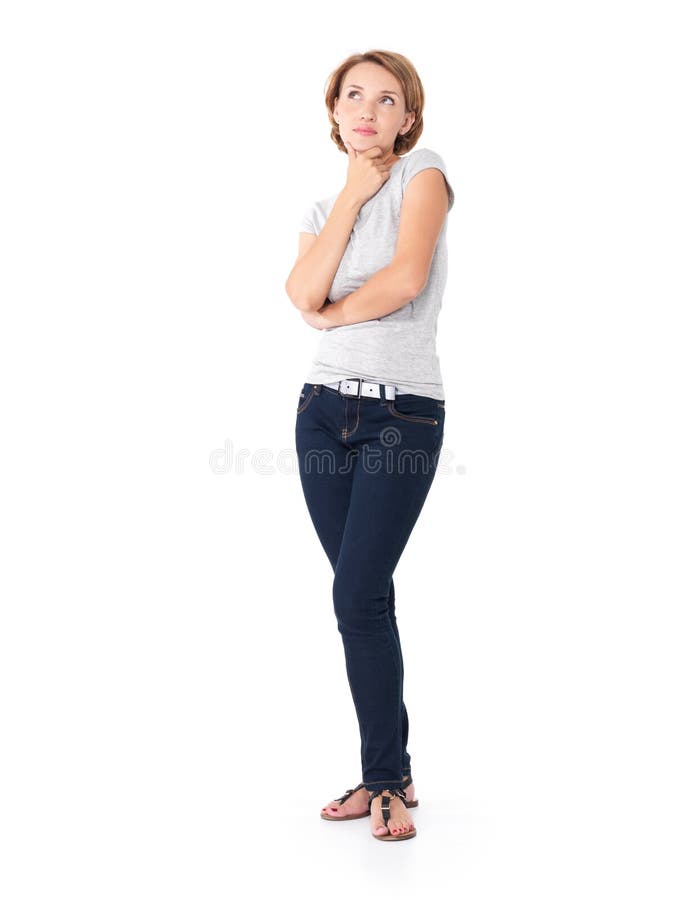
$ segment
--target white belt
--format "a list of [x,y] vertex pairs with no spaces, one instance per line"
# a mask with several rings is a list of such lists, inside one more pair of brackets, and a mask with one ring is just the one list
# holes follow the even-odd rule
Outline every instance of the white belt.
[[[395,398],[397,392],[395,385],[389,384],[371,383],[359,378],[354,379],[346,379],[333,383],[327,384],[326,386],[337,390],[342,394],[357,397],[372,397],[391,400]],[[381,390],[384,389],[384,398]]]

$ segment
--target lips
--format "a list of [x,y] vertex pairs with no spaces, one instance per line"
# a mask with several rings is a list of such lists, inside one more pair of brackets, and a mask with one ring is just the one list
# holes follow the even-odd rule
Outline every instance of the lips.
[[373,130],[371,129],[367,129],[357,128],[353,130],[357,133],[367,135],[371,135],[377,133]]

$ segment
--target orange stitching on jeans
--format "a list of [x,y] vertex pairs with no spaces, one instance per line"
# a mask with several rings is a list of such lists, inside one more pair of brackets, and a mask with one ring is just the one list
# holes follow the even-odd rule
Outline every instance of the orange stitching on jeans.
[[[296,411],[296,415],[302,413],[307,407],[311,401],[314,396],[317,396],[317,392],[313,389],[308,393],[308,395],[300,406]],[[301,392],[301,396],[304,396],[304,392]]]
[[427,424],[438,425],[438,420],[434,419],[404,415],[394,408],[394,401],[390,400],[387,405],[391,414],[402,419],[410,421],[414,421]]
[[357,400],[357,414],[356,423],[354,427],[351,431],[348,428],[348,411],[347,407],[348,403],[348,399],[345,394],[345,426],[342,430],[342,435],[343,439],[345,439],[356,431],[358,427],[360,419],[360,398],[356,398]]

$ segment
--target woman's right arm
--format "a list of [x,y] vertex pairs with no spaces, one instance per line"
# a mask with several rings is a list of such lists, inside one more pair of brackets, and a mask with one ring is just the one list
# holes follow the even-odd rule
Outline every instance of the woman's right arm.
[[361,206],[377,192],[388,178],[392,162],[385,165],[379,161],[383,150],[376,145],[363,152],[356,152],[350,142],[345,141],[349,162],[345,187],[338,196],[322,230],[319,235],[301,233],[299,255],[285,285],[286,292],[298,310],[309,312],[318,310],[324,304],[344,253]]
[[286,282],[285,289],[293,304],[301,311],[314,311],[323,306],[350,238],[351,233],[363,201],[357,200],[353,194],[345,188],[338,196],[322,230],[318,236],[301,231],[298,258]]

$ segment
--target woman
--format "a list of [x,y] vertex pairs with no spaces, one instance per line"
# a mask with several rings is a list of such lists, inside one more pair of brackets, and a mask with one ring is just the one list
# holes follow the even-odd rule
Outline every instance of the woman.
[[325,96],[335,144],[349,157],[346,183],[340,194],[315,203],[302,219],[298,258],[286,284],[287,293],[308,324],[324,332],[299,398],[296,422],[296,442],[302,487],[314,528],[334,570],[333,605],[344,648],[348,680],[360,727],[362,783],[322,809],[322,819],[342,820],[371,816],[371,833],[380,840],[403,840],[417,835],[407,808],[416,806],[408,746],[408,717],[402,694],[404,668],[395,614],[393,572],[419,515],[435,474],[444,430],[444,390],[435,346],[436,326],[447,275],[446,218],[454,199],[442,158],[430,149],[411,151],[422,133],[423,88],[417,73],[408,59],[393,52],[373,51],[348,57],[331,75]]

